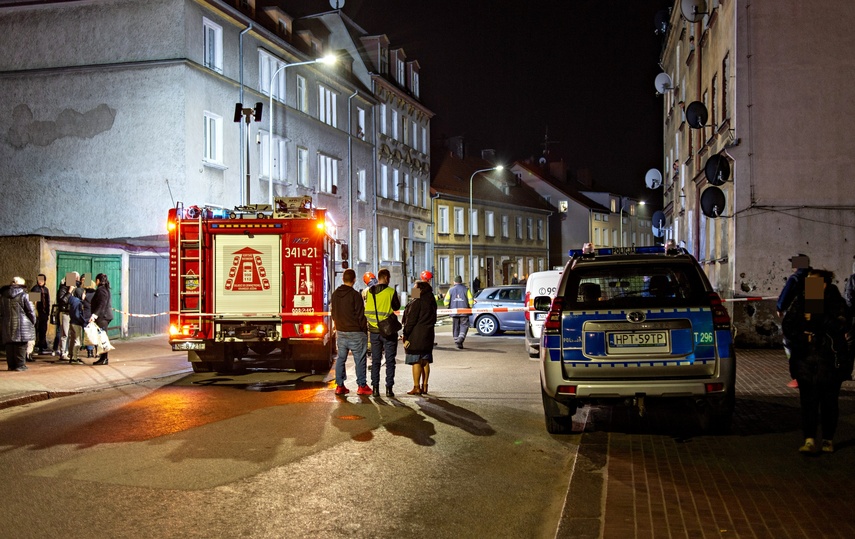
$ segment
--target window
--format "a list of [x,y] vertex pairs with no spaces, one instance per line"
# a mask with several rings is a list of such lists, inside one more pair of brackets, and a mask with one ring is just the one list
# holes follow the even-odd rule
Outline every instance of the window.
[[409,125],[408,123],[405,119],[402,123],[402,142],[406,145],[410,145],[409,134]]
[[277,136],[273,136],[273,154],[272,171],[269,157],[270,151],[270,139],[269,134],[265,131],[259,131],[261,141],[259,150],[261,158],[260,165],[259,177],[265,178],[269,178],[271,173],[274,181],[285,181],[287,177],[286,146],[285,140]]
[[414,149],[418,150],[419,145],[418,136],[418,126],[416,122],[412,120],[411,125],[411,130],[412,142],[411,144]]
[[604,229],[603,232],[603,245],[607,247],[609,246],[609,229]]
[[383,134],[387,134],[387,106],[385,103],[380,105],[380,132]]
[[397,169],[393,169],[392,186],[391,185],[392,190],[393,200],[397,201],[400,200],[400,186],[401,188],[400,179],[400,171]]
[[485,211],[485,235],[488,237],[494,237],[495,233],[494,212],[492,211]]
[[428,152],[427,137],[427,130],[424,126],[421,129],[421,145],[423,153],[427,154]]
[[398,57],[396,63],[396,78],[397,82],[403,86],[406,86],[405,70],[405,66],[404,62],[402,58]]
[[449,265],[450,261],[448,256],[439,256],[439,265],[437,269],[438,276],[437,277],[437,283],[450,283],[449,275],[449,271],[450,269]]
[[502,215],[502,237],[505,238],[509,238],[509,217],[506,215]]
[[357,178],[357,199],[360,201],[366,201],[367,199],[366,189],[367,189],[366,175],[366,171],[363,169],[358,169],[356,174]]
[[534,222],[533,218],[527,218],[526,221],[526,236],[528,240],[533,240],[534,238]]
[[337,109],[336,105],[337,101],[337,94],[322,85],[319,85],[319,117],[320,121],[333,127],[337,127]]
[[713,76],[711,84],[710,119],[710,124],[714,127],[718,125],[717,116],[717,96],[718,76],[717,74]]
[[395,228],[392,235],[392,260],[397,261],[401,260],[400,230]]
[[448,206],[438,206],[438,223],[437,221],[438,232],[444,234],[449,234],[449,210]]
[[544,240],[543,220],[538,218],[537,223],[537,240],[542,241]]
[[413,179],[412,185],[413,187],[413,199],[412,204],[418,207],[420,203],[419,198],[420,200],[420,188],[419,190],[420,182],[418,179]]
[[384,198],[389,198],[388,185],[388,166],[385,164],[381,164],[381,171],[379,179],[380,184],[379,187],[380,196]]
[[430,196],[428,180],[422,180],[423,206],[425,209],[430,208]]
[[308,149],[299,147],[297,149],[297,181],[300,186],[308,187],[309,183],[308,156]]
[[389,228],[385,226],[381,228],[380,248],[381,246],[381,260],[386,261],[390,260],[389,253]]
[[593,242],[595,245],[601,245],[600,234],[600,228],[596,227],[594,229],[594,235]]
[[463,276],[467,275],[465,265],[465,261],[463,256],[454,256],[454,268],[455,268],[454,272],[455,276],[460,275],[458,276]]
[[221,117],[205,110],[204,117],[203,139],[204,141],[203,160],[210,163],[222,164],[222,117]]
[[568,212],[568,201],[566,200],[560,200],[558,206],[559,212],[564,213]]
[[408,173],[404,173],[404,183],[403,187],[404,189],[404,193],[403,200],[404,198],[404,203],[409,204],[410,202],[410,176]]
[[364,109],[357,107],[357,131],[356,136],[361,139],[365,140],[365,124],[366,114]]
[[602,219],[601,214],[597,213],[594,213],[594,220],[597,221],[601,221]]
[[222,53],[222,27],[214,23],[207,18],[203,18],[203,39],[204,55],[203,62],[206,67],[222,74],[223,69],[222,66],[223,62]]
[[323,154],[318,154],[319,176],[319,191],[330,194],[335,194],[337,189],[337,159]]
[[523,239],[523,219],[521,216],[519,216],[515,218],[516,239]]
[[306,80],[303,76],[297,75],[296,79],[296,83],[297,88],[296,93],[296,105],[297,109],[304,113],[308,111],[308,96]]
[[460,207],[455,207],[454,210],[455,223],[454,224],[454,232],[461,235],[465,233],[464,213],[464,209]]
[[729,54],[726,54],[723,59],[722,66],[721,96],[721,114],[722,120],[728,120],[728,92],[730,65]]
[[414,96],[418,99],[420,91],[419,86],[419,72],[415,70],[412,70],[410,84],[410,88]]
[[398,111],[393,109],[392,112],[392,130],[391,135],[394,140],[399,140],[399,115]]
[[618,239],[618,231],[616,230],[612,230],[612,240],[613,246],[617,247],[619,246]]
[[284,102],[285,78],[285,73],[288,69],[282,69],[276,74],[276,78],[272,82],[272,91],[271,88],[271,78],[285,63],[281,61],[264,51],[259,51],[259,88],[264,95],[271,95],[271,90],[273,98]]
[[379,61],[380,73],[384,74],[388,73],[389,58],[389,54],[388,49],[384,48],[380,48]]
[[478,209],[473,209],[470,216],[470,234],[474,236],[479,236],[478,219]]
[[358,260],[361,262],[368,262],[367,247],[367,231],[364,229],[358,229],[357,233],[358,253]]

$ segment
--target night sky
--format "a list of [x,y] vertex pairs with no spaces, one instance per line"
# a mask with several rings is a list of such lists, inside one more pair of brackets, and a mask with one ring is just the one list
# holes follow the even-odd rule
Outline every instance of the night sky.
[[[421,100],[435,115],[431,127],[433,140],[461,134],[470,153],[493,148],[502,162],[541,156],[547,128],[553,157],[563,157],[573,171],[587,168],[597,188],[661,204],[661,191],[649,191],[643,184],[647,169],[662,167],[662,97],[656,95],[654,84],[663,37],[654,33],[654,18],[658,10],[672,6],[669,0],[506,0],[499,2],[456,0],[346,0],[342,11],[370,34],[387,34],[393,47],[403,47],[409,60],[417,59],[421,67]],[[287,13],[297,16],[331,10],[329,0],[293,0],[279,3]]]

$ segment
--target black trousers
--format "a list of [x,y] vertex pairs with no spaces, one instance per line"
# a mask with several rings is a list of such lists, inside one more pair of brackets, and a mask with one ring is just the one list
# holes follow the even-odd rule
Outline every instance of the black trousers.
[[842,381],[836,378],[826,379],[815,377],[797,378],[800,396],[800,403],[802,415],[802,426],[804,438],[817,438],[817,427],[821,424],[822,432],[822,438],[826,440],[832,440],[836,432],[839,416],[839,397]]
[[37,317],[36,332],[36,339],[35,348],[39,350],[48,350],[48,348],[46,337],[49,320],[49,312],[43,313],[39,312]]
[[27,344],[26,342],[7,342],[5,345],[7,366],[9,371],[17,368],[26,366]]

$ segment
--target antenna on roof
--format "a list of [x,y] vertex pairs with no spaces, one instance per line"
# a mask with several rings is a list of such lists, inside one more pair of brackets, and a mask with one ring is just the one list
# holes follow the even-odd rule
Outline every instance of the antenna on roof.
[[544,140],[542,144],[544,148],[543,153],[544,158],[549,155],[549,144],[556,144],[561,141],[550,140],[548,133],[548,124],[545,131]]

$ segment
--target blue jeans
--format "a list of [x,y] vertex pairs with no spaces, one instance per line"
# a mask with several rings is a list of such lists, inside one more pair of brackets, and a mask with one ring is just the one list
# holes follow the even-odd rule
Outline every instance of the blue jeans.
[[383,336],[379,333],[370,332],[372,357],[371,370],[371,378],[373,386],[379,386],[381,363],[384,355],[386,363],[386,378],[385,383],[387,388],[392,388],[394,384],[395,370],[396,370],[397,338],[388,338]]
[[345,364],[348,352],[351,351],[354,357],[357,383],[360,386],[366,385],[367,347],[367,334],[360,332],[339,332],[337,334],[337,343],[338,353],[336,363],[336,385],[343,385],[346,378],[346,369]]

